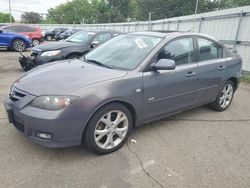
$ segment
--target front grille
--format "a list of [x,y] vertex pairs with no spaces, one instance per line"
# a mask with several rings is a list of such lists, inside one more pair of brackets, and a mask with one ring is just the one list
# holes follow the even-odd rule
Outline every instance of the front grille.
[[11,100],[15,102],[19,100],[27,95],[28,94],[24,92],[15,88],[16,87],[12,87],[9,95],[10,100]]

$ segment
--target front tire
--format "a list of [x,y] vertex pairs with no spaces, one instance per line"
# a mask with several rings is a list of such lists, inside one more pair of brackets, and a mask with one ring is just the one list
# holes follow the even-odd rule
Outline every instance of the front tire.
[[217,111],[223,111],[227,109],[230,105],[233,99],[235,88],[234,83],[232,81],[228,80],[224,85],[222,89],[217,97],[215,101],[209,104],[210,108]]
[[131,131],[132,127],[132,123],[133,123],[131,114],[129,110],[124,106],[118,103],[113,103],[106,105],[100,109],[94,114],[85,128],[85,132],[83,136],[83,140],[86,145],[90,150],[100,154],[107,154],[117,150],[125,143]]
[[17,39],[13,41],[12,45],[12,49],[19,52],[22,51],[24,51],[26,48],[26,44],[23,40],[19,39]]

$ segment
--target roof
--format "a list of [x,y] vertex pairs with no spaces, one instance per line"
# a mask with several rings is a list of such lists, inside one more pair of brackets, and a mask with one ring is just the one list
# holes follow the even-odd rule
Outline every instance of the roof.
[[132,32],[129,34],[144,35],[157,37],[161,37],[163,38],[174,35],[177,36],[186,36],[190,35],[201,36],[209,38],[215,41],[218,41],[212,37],[202,33],[190,32],[173,31],[166,31],[162,30],[164,31],[148,31],[136,32]]

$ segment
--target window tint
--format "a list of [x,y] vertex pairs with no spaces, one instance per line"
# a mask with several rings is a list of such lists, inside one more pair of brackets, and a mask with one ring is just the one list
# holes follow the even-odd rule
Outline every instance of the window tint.
[[102,33],[104,34],[99,34],[92,40],[94,41],[98,41],[99,43],[103,43],[109,40],[110,38],[111,40],[111,34],[109,33]]
[[202,61],[208,60],[215,59],[222,57],[222,47],[219,46],[213,42],[202,38],[198,38],[199,52],[199,60]]
[[171,42],[166,45],[161,51],[158,55],[158,60],[161,59],[170,59],[175,61],[176,65],[179,65],[193,62],[194,60],[194,53],[193,42],[193,38],[181,38],[183,39],[178,39]]

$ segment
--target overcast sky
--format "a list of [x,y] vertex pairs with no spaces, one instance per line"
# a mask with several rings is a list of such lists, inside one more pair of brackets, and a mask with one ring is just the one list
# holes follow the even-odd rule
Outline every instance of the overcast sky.
[[[48,8],[52,8],[59,4],[67,2],[69,0],[11,0],[12,15],[14,16],[16,20],[20,20],[20,15],[23,13],[21,12],[30,11],[41,13],[47,13]],[[0,12],[4,13],[8,13],[9,11],[9,0],[0,0]]]

